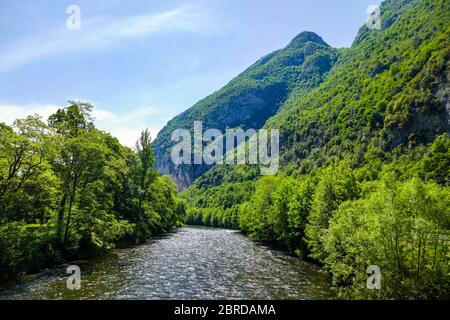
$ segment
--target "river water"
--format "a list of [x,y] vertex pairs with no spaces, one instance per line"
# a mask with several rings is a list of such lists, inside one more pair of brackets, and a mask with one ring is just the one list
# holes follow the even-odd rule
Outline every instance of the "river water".
[[199,227],[186,227],[152,240],[145,244],[131,248],[115,250],[110,254],[88,261],[74,262],[81,267],[81,290],[68,290],[66,284],[67,279],[66,266],[47,270],[36,275],[25,277],[18,281],[0,289],[0,299],[329,299],[333,297],[328,284],[326,274],[317,267],[283,253],[255,243],[236,231],[231,230]]

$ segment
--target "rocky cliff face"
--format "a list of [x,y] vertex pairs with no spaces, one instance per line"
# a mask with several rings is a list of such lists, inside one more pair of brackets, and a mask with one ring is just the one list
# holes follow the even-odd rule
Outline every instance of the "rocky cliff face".
[[337,60],[338,54],[337,50],[330,47],[317,35],[311,32],[302,32],[287,47],[269,54],[262,58],[234,79],[223,88],[202,100],[181,114],[171,120],[160,132],[154,142],[155,153],[157,161],[157,167],[162,174],[170,175],[176,183],[179,190],[186,188],[200,175],[209,170],[211,166],[203,165],[187,165],[175,166],[170,158],[171,149],[174,144],[171,140],[171,135],[174,129],[187,129],[192,131],[194,121],[202,121],[204,130],[211,128],[220,129],[223,133],[226,128],[240,128],[245,130],[251,128],[256,130],[262,127],[268,118],[274,115],[294,91],[299,95],[305,94],[320,84],[323,80],[325,75],[331,68]]
[[196,177],[200,176],[210,168],[210,166],[202,165],[175,165],[172,161],[169,154],[155,154],[157,160],[156,165],[161,174],[165,175],[169,175],[177,185],[177,191],[183,190],[190,186],[194,181]]

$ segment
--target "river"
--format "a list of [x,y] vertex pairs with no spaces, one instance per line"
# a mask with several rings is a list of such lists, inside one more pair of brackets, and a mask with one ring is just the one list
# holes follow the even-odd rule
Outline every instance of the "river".
[[108,254],[89,261],[74,262],[81,267],[81,290],[69,290],[66,286],[66,266],[46,270],[38,274],[24,277],[19,280],[0,289],[0,299],[328,299],[333,298],[325,273],[315,266],[281,252],[255,243],[236,231],[202,227],[185,227],[152,240],[143,245],[125,249],[118,249]]

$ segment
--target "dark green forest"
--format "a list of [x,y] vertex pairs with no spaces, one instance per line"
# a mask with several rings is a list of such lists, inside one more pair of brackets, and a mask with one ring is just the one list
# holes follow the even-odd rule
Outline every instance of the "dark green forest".
[[167,177],[161,177],[154,167],[155,159],[148,130],[143,131],[133,150],[121,145],[116,138],[95,128],[91,115],[92,105],[80,102],[71,102],[68,106],[60,109],[44,123],[38,115],[16,120],[12,128],[0,122],[0,274],[3,279],[22,273],[36,272],[40,269],[76,259],[90,258],[103,253],[112,248],[141,243],[150,237],[169,230],[178,225],[184,214],[184,204],[178,199],[174,183]]
[[[263,127],[281,129],[280,156],[281,169],[277,176],[261,177],[258,166],[244,165],[239,166],[217,165],[198,178],[182,195],[189,204],[187,223],[240,229],[252,239],[274,245],[300,257],[317,262],[330,273],[330,280],[341,298],[424,299],[448,299],[450,295],[450,140],[449,110],[450,2],[442,0],[388,0],[381,4],[382,30],[372,30],[362,26],[351,48],[339,50],[337,60],[318,85],[299,92],[293,91],[276,114],[268,119]],[[366,268],[370,265],[380,266],[383,284],[381,291],[366,289]]]

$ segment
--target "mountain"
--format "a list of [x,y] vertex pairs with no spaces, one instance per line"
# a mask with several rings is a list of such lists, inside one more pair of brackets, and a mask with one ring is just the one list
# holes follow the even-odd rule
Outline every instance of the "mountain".
[[[381,4],[382,22],[380,30],[371,30],[365,25],[361,27],[350,49],[341,50],[338,60],[320,85],[305,93],[299,94],[294,90],[277,113],[266,121],[263,127],[280,129],[280,150],[282,170],[288,174],[306,174],[318,167],[324,167],[338,159],[350,157],[355,167],[367,164],[370,157],[386,161],[394,153],[411,153],[422,146],[431,143],[439,134],[450,133],[450,89],[449,82],[450,34],[449,25],[450,17],[448,1],[390,0]],[[195,188],[203,188],[247,180],[253,180],[259,176],[259,171],[253,166],[233,166],[219,165],[197,179]]]
[[355,165],[363,164],[365,155],[372,150],[377,150],[381,153],[388,153],[397,148],[407,151],[433,141],[437,135],[450,131],[449,66],[450,48],[449,27],[450,17],[448,1],[430,1],[392,0],[383,2],[381,9],[382,21],[380,30],[371,30],[365,26],[361,28],[351,48],[343,52],[338,62],[321,85],[306,96],[292,100],[293,106],[287,114],[277,114],[266,123],[267,127],[279,128],[281,133],[281,147],[282,163],[306,173],[311,166],[323,166],[335,159],[348,155],[354,158]]
[[175,166],[170,158],[170,151],[174,144],[171,140],[171,133],[176,129],[186,129],[193,130],[194,121],[203,121],[203,128],[216,128],[223,132],[226,128],[259,129],[265,124],[266,120],[275,114],[293,92],[298,96],[304,95],[319,85],[337,60],[339,53],[324,42],[322,38],[312,32],[303,32],[296,37],[283,49],[270,53],[259,60],[221,89],[200,101],[193,106],[174,118],[162,129],[153,143],[159,171],[172,177],[180,190],[187,187],[198,177],[208,170],[211,166],[201,165],[187,165]]

